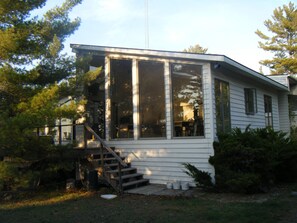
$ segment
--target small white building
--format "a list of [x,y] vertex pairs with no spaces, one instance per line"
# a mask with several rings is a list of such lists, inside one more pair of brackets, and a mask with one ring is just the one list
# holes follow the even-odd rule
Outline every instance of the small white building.
[[261,128],[270,126],[277,130],[289,132],[290,128],[288,112],[288,87],[269,78],[223,55],[201,54],[140,49],[121,48],[72,44],[71,46],[78,58],[92,56],[87,68],[102,67],[102,72],[94,84],[89,87],[88,108],[90,125],[105,141],[110,146],[115,147],[152,183],[164,183],[175,180],[186,181],[192,180],[183,171],[182,163],[191,163],[200,169],[214,174],[214,170],[208,161],[209,157],[214,154],[213,143],[219,131],[225,132],[237,127],[244,129],[249,125],[253,128]]

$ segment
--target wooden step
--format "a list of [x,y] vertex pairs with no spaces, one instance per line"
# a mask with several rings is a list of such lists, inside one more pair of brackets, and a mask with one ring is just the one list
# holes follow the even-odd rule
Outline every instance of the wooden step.
[[[108,167],[112,168],[113,167],[118,167],[119,163],[104,163],[104,167]],[[127,165],[128,168],[131,164],[130,163],[126,163]],[[124,167],[123,168],[124,170]]]
[[120,164],[116,163],[109,163],[111,164],[104,163],[104,167],[116,167]]
[[122,184],[122,186],[123,188],[133,186],[138,186],[140,184],[146,184],[150,181],[147,179],[140,179],[142,180],[137,180],[125,183]]
[[[108,158],[103,158],[103,161],[116,161],[118,160],[114,157],[106,157]],[[97,159],[92,158],[94,159],[90,159],[90,161],[95,162],[101,163],[101,158],[95,158]],[[121,157],[122,160],[126,159],[124,158],[126,157]]]
[[[88,159],[90,163],[93,163],[93,168],[96,169],[101,177],[106,177],[107,182],[114,188],[119,191],[119,164],[117,160],[112,153],[106,151],[102,151],[99,147],[98,150],[93,149],[94,153],[89,155],[87,159]],[[149,184],[149,179],[143,179],[143,174],[137,172],[137,168],[131,167],[131,163],[127,163],[128,166],[123,167],[122,166],[120,176],[121,174],[122,190],[127,190],[133,188],[140,187]],[[115,152],[125,163],[125,157],[121,157],[119,152]],[[104,175],[101,166],[101,161],[103,162],[105,173]],[[116,148],[112,148],[113,150]]]
[[[113,158],[113,157],[112,153],[107,152],[106,150],[104,153],[103,151],[103,156],[107,158]],[[101,157],[101,152],[99,151],[98,153],[94,154],[92,154],[92,158],[95,159],[100,159]],[[119,157],[120,154],[117,152],[116,153]]]
[[[121,169],[121,173],[122,172],[137,171],[137,169],[132,167],[131,167],[127,168],[125,168]],[[117,169],[113,170],[106,171],[106,172],[111,174],[116,173],[118,173],[120,171]]]
[[[118,160],[114,157],[107,157],[109,158],[104,158],[104,161],[113,161],[116,160],[114,161]],[[124,157],[119,157],[123,160],[126,158]],[[97,159],[100,161],[101,161],[101,159]]]
[[[128,174],[124,175],[121,177],[122,179],[123,180],[131,178],[134,178],[143,176],[143,174],[139,173],[135,173],[133,174]],[[119,177],[113,177],[115,178],[111,178],[118,181],[119,179]]]

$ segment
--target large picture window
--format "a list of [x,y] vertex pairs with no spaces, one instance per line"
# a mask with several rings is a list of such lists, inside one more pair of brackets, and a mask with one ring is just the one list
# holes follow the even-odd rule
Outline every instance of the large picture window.
[[132,91],[132,60],[118,60],[112,59],[110,62],[110,86],[111,108],[111,138],[133,138],[133,114]]
[[266,127],[273,127],[273,123],[272,106],[272,100],[271,96],[265,95],[264,96],[264,105],[265,121]]
[[175,63],[171,65],[172,94],[173,114],[173,124],[174,122],[173,136],[176,137],[204,136],[204,111],[203,100],[202,77],[202,66],[196,65]]
[[230,100],[229,83],[216,79],[215,80],[215,96],[216,116],[216,123],[217,133],[223,132],[227,132],[231,130],[230,109]]
[[141,137],[166,137],[165,120],[165,102],[164,79],[164,64],[159,62],[149,61],[139,61],[138,67],[139,75],[139,97],[140,101],[139,108],[140,125],[141,127],[140,131]]

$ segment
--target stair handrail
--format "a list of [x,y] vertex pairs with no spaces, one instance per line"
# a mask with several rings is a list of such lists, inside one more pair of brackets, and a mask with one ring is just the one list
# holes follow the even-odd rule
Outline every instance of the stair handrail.
[[[128,167],[127,163],[123,162],[122,158],[119,156],[117,154],[114,150],[110,148],[98,134],[86,123],[82,123],[78,124],[62,124],[50,126],[45,126],[48,127],[58,127],[59,137],[59,139],[58,144],[61,145],[62,143],[61,133],[62,131],[62,126],[75,126],[82,125],[84,129],[83,134],[84,144],[84,148],[87,149],[88,147],[87,142],[86,131],[90,132],[101,144],[101,150],[100,148],[101,154],[101,158],[103,158],[103,149],[107,150],[113,157],[117,160],[118,164],[119,185],[118,188],[111,183],[110,180],[106,179],[109,184],[117,191],[121,194],[123,192],[122,179],[121,174],[122,167]],[[39,128],[42,128],[40,127],[36,127],[36,130],[37,136],[41,136],[39,134]],[[101,163],[103,164],[103,162],[101,159]],[[105,172],[103,167],[103,173]]]
[[84,123],[85,128],[92,134],[93,134],[96,139],[100,142],[107,151],[113,155],[116,159],[123,167],[127,167],[127,165],[124,161],[123,163],[123,160],[108,146],[94,130],[86,123]]

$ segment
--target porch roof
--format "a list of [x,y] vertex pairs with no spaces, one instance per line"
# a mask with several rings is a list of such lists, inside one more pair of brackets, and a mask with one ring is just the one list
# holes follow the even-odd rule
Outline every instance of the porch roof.
[[140,56],[144,56],[166,58],[179,59],[183,59],[201,61],[210,62],[213,67],[221,66],[239,73],[247,77],[266,85],[273,87],[278,90],[283,91],[288,91],[288,87],[262,74],[251,69],[224,55],[214,54],[201,54],[184,52],[174,51],[153,50],[149,49],[124,48],[120,47],[99,46],[95,45],[71,44],[71,47],[74,53],[87,52],[96,52],[104,54],[116,53],[118,54]]

